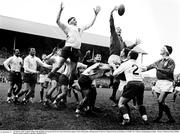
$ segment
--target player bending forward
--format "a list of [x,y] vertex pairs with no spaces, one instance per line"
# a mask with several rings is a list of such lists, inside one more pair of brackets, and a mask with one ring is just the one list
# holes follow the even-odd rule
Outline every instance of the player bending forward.
[[96,91],[95,87],[92,84],[93,80],[97,78],[102,76],[105,70],[110,70],[110,66],[107,64],[99,63],[95,63],[95,64],[87,68],[80,76],[80,78],[79,78],[76,86],[78,87],[78,85],[82,93],[83,99],[82,99],[77,107],[76,112],[76,114],[79,114],[84,109],[88,107],[88,113],[93,111],[94,105],[95,105]]
[[138,53],[132,50],[132,51],[129,52],[128,56],[129,60],[121,64],[118,69],[114,71],[113,75],[116,76],[124,72],[125,74],[126,79],[127,83],[125,87],[124,88],[122,95],[120,98],[118,105],[120,112],[123,116],[123,120],[122,125],[125,125],[130,123],[130,115],[129,117],[130,110],[128,105],[127,105],[130,100],[134,98],[138,99],[137,100],[137,103],[142,119],[145,124],[147,124],[148,119],[147,118],[146,109],[143,104],[144,89],[144,85],[143,80],[141,74],[141,68],[139,64],[138,64],[136,60],[138,57]]

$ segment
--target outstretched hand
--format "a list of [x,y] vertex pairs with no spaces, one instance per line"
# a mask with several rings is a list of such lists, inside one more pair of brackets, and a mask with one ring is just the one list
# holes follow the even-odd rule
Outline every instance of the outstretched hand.
[[113,10],[113,11],[118,10],[119,6],[115,6]]
[[63,2],[61,2],[60,7],[61,12],[64,8],[63,5]]
[[87,52],[86,50],[86,55],[90,55],[90,50],[88,50]]
[[100,6],[96,6],[96,8],[93,8],[95,13],[96,16],[99,12],[100,12],[101,8]]
[[136,39],[135,45],[136,44],[137,45],[141,43],[142,41],[140,39]]
[[118,10],[119,6],[115,6],[111,12],[111,15],[114,11]]

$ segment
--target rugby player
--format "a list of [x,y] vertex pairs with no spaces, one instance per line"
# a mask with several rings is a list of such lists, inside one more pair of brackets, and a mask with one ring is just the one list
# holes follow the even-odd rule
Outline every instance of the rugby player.
[[128,58],[129,60],[123,63],[114,71],[113,76],[117,76],[123,72],[124,72],[126,79],[127,84],[124,87],[123,92],[120,98],[118,105],[120,113],[123,115],[123,120],[122,125],[126,125],[130,123],[129,106],[127,105],[130,100],[134,98],[138,99],[137,100],[137,103],[141,117],[142,117],[143,123],[147,124],[148,119],[147,118],[146,109],[143,104],[144,90],[144,85],[143,80],[141,74],[141,70],[142,72],[141,66],[137,63],[138,53],[132,50],[131,50],[128,55]]
[[[77,21],[75,17],[72,17],[68,19],[68,25],[63,24],[61,21],[61,15],[64,8],[63,5],[63,3],[61,3],[60,8],[59,15],[58,13],[57,21],[56,21],[58,25],[63,31],[66,35],[67,37],[65,45],[62,50],[62,51],[59,62],[58,66],[52,69],[51,73],[53,73],[57,71],[64,63],[68,58],[70,58],[71,70],[71,74],[69,82],[70,86],[73,84],[74,80],[73,76],[74,77],[75,76],[74,74],[76,71],[77,62],[78,62],[80,54],[81,42],[81,37],[83,32],[88,29],[93,25],[100,10],[100,7],[95,8],[94,11],[95,14],[93,19],[91,23],[90,24],[80,28],[81,27],[77,27]],[[50,73],[49,75],[51,75]]]
[[166,99],[168,95],[169,94],[173,92],[173,87],[174,75],[175,63],[173,59],[168,56],[172,53],[173,50],[172,47],[168,45],[164,45],[160,52],[160,54],[162,57],[163,58],[159,60],[148,66],[147,67],[145,70],[147,71],[151,69],[156,69],[156,74],[157,80],[155,85],[153,89],[157,96],[159,108],[159,112],[157,117],[154,121],[155,123],[159,123],[162,121],[160,121],[163,115],[163,112],[165,112],[168,118],[167,124],[168,123],[175,123],[175,121],[172,116],[170,110],[168,106],[165,102]]
[[[14,51],[14,55],[5,60],[3,64],[4,64],[4,66],[9,73],[10,88],[9,88],[7,96],[7,101],[9,104],[13,99],[14,101],[15,103],[17,95],[20,91],[22,86],[22,81],[21,70],[23,66],[23,61],[21,57],[20,58],[20,53],[19,49],[15,49]],[[17,87],[17,89],[13,87],[16,85]],[[12,95],[14,95],[14,100],[12,97]]]

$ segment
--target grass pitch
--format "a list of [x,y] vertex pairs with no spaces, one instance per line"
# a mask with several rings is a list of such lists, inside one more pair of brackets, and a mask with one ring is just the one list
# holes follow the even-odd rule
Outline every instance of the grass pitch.
[[[35,93],[36,95],[34,104],[20,105],[9,104],[6,102],[7,90],[10,86],[7,84],[0,83],[0,120],[3,124],[0,126],[0,130],[100,130],[100,131],[104,130],[109,131],[124,130],[180,130],[180,98],[178,95],[177,100],[175,105],[170,101],[172,98],[172,94],[169,95],[166,102],[170,108],[172,114],[176,121],[176,124],[156,123],[152,123],[152,120],[155,118],[158,111],[157,107],[158,107],[156,100],[153,97],[150,91],[145,91],[144,99],[144,103],[147,109],[147,114],[149,119],[150,125],[143,125],[138,111],[132,109],[132,124],[129,126],[123,126],[119,123],[118,108],[112,107],[113,103],[109,100],[110,94],[111,96],[112,89],[106,88],[98,88],[97,91],[98,93],[96,102],[96,106],[101,107],[102,109],[102,113],[97,113],[92,116],[82,116],[76,117],[75,112],[76,104],[74,96],[68,99],[67,107],[59,110],[45,108],[42,104],[39,103],[40,98],[39,97],[39,91],[40,87],[38,84],[36,87],[36,91]],[[164,115],[162,121],[166,122],[167,118],[166,115]]]

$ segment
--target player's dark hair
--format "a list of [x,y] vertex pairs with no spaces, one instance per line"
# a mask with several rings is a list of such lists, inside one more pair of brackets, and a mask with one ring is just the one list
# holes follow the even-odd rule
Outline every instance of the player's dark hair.
[[70,17],[68,20],[68,25],[70,21],[76,17]]
[[32,49],[36,49],[33,47],[29,47],[28,50],[29,53],[31,50]]
[[124,48],[124,53],[125,57],[127,57],[129,52],[130,52],[131,49],[127,48]]
[[18,49],[13,49],[13,53],[14,55],[17,50],[20,52],[20,50]]
[[132,49],[129,53],[130,60],[131,59],[132,59],[136,60],[138,57],[138,52],[137,52],[133,50]]
[[173,50],[171,46],[167,45],[165,45],[165,46],[167,50],[169,55],[171,54]]

